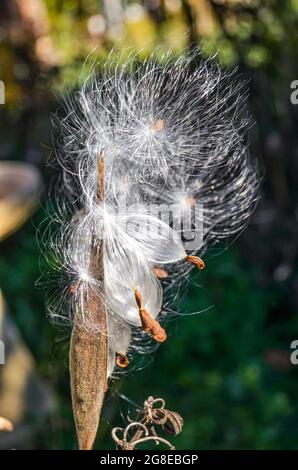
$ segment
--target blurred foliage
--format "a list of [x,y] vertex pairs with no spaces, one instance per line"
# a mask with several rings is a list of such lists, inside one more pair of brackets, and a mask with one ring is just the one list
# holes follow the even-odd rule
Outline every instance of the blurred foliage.
[[[180,449],[297,448],[298,408],[296,397],[298,369],[289,364],[290,343],[298,335],[298,284],[297,261],[298,167],[297,108],[290,103],[290,83],[297,78],[298,0],[169,0],[135,2],[80,0],[34,0],[43,7],[33,26],[23,12],[11,11],[9,4],[19,5],[18,0],[3,0],[0,21],[0,78],[6,85],[6,107],[1,106],[0,158],[30,161],[39,166],[44,174],[46,185],[57,176],[55,169],[45,166],[50,150],[50,113],[57,108],[60,90],[75,85],[80,78],[86,57],[92,50],[91,59],[106,58],[113,45],[119,49],[138,48],[144,57],[156,45],[179,53],[184,48],[200,48],[205,56],[214,54],[225,68],[238,66],[239,74],[248,81],[250,111],[257,124],[251,132],[251,149],[260,161],[265,174],[262,199],[249,229],[231,246],[214,257],[210,252],[206,270],[194,278],[183,307],[184,312],[208,310],[196,315],[187,315],[169,324],[170,338],[157,352],[152,363],[148,357],[140,361],[140,370],[116,382],[106,401],[105,416],[96,448],[111,448],[112,442],[109,434],[112,426],[121,425],[121,415],[133,410],[133,405],[122,398],[121,393],[140,405],[148,395],[162,396],[170,409],[179,411],[185,419],[184,432],[174,440]],[[55,394],[58,408],[36,440],[36,448],[75,448],[75,439],[70,402],[67,363],[68,334],[50,325],[45,318],[44,293],[33,284],[39,276],[39,251],[35,237],[35,228],[45,215],[40,210],[34,217],[34,226],[29,222],[15,235],[1,244],[0,282],[11,311],[36,359],[38,370]]]

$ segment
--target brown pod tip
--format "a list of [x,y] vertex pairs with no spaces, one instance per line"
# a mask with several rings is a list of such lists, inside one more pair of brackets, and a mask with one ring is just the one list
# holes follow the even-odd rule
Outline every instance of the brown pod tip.
[[190,255],[186,257],[186,261],[189,262],[194,265],[199,269],[201,270],[205,268],[205,264],[203,260],[200,258],[196,256],[192,256]]

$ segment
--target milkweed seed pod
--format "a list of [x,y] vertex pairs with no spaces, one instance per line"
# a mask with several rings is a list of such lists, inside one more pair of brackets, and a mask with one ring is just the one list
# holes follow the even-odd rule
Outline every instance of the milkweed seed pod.
[[163,307],[163,296],[181,282],[193,267],[204,268],[201,257],[207,246],[242,230],[255,204],[258,181],[256,167],[249,157],[244,135],[248,122],[242,111],[245,95],[242,84],[238,83],[233,74],[226,74],[215,64],[197,57],[173,59],[169,55],[160,62],[153,56],[142,62],[131,56],[125,63],[118,64],[112,53],[107,65],[101,65],[66,102],[67,113],[63,119],[56,118],[55,124],[59,131],[56,141],[57,158],[63,169],[64,178],[62,188],[65,201],[56,219],[62,223],[52,243],[54,263],[64,275],[61,295],[53,294],[48,310],[55,321],[71,323],[70,369],[73,407],[80,449],[91,449],[96,434],[102,403],[108,380],[115,370],[121,370],[128,365],[128,351],[139,352],[140,338],[147,337],[157,342],[166,341],[166,330],[158,323]]

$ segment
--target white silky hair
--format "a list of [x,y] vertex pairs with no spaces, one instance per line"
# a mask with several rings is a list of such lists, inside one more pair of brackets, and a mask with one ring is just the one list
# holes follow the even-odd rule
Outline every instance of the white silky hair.
[[[63,274],[62,292],[58,297],[56,287],[49,299],[49,312],[54,321],[71,323],[76,313],[80,314],[84,322],[84,295],[90,288],[105,301],[107,313],[107,331],[109,348],[108,377],[113,373],[116,353],[124,355],[130,347],[139,350],[140,337],[145,336],[141,329],[141,321],[134,293],[136,289],[141,293],[145,309],[155,318],[163,311],[163,291],[169,291],[185,278],[193,265],[185,262],[186,254],[201,254],[207,246],[243,230],[257,200],[258,176],[257,167],[248,154],[245,136],[249,121],[243,110],[245,99],[245,86],[235,78],[235,73],[226,73],[213,61],[203,59],[199,56],[172,58],[170,53],[158,59],[156,53],[141,62],[132,53],[124,63],[118,63],[117,54],[112,52],[108,61],[95,67],[79,89],[65,99],[66,114],[62,120],[57,114],[54,121],[56,133],[56,154],[64,175],[63,183],[64,201],[56,218],[59,228],[51,242],[48,255],[58,272]],[[183,239],[183,227],[176,231],[172,222],[166,223],[156,216],[148,214],[146,210],[152,204],[165,205],[173,210],[173,218],[178,218],[189,200],[203,206],[203,238],[187,253]],[[94,240],[103,241],[103,282],[96,279],[90,271],[90,256]],[[98,163],[101,155],[104,161],[104,198],[98,201]],[[167,269],[167,278],[161,282],[154,273],[154,266]],[[88,325],[96,330],[97,325]]]

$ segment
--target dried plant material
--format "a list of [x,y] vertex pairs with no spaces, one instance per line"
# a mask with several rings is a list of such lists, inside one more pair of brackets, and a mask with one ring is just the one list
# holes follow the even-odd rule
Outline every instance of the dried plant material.
[[[141,421],[143,423],[161,426],[164,431],[169,434],[175,435],[179,434],[182,430],[184,422],[182,418],[177,412],[173,412],[165,409],[165,401],[159,398],[155,399],[153,397],[149,397],[144,404],[144,410],[142,411],[143,417]],[[159,404],[159,406],[156,405]]]
[[[134,450],[136,446],[142,443],[151,441],[158,445],[159,443],[163,443],[172,450],[176,448],[165,438],[159,436],[156,430],[156,426],[161,426],[162,430],[167,433],[175,436],[181,432],[183,427],[183,419],[177,412],[173,412],[165,409],[165,401],[160,398],[149,397],[144,403],[144,407],[143,410],[139,410],[139,416],[137,421],[130,421],[126,428],[115,427],[112,431],[112,435],[113,439],[116,443],[119,450]],[[132,436],[130,436],[132,428],[134,432]]]
[[[150,351],[148,335],[155,341],[162,343],[167,336],[159,318],[166,318],[166,307],[179,291],[180,285],[194,266],[203,270],[204,264],[201,258],[207,246],[242,230],[255,204],[258,179],[255,165],[251,162],[243,136],[247,121],[241,114],[243,106],[242,85],[235,82],[232,74],[225,75],[216,64],[193,57],[170,58],[170,54],[154,54],[142,63],[132,54],[126,61],[118,63],[115,50],[98,73],[94,73],[66,103],[67,117],[55,119],[60,132],[57,141],[57,158],[64,171],[63,187],[66,197],[54,219],[53,242],[45,247],[50,250],[49,260],[61,275],[62,296],[54,286],[48,302],[51,318],[59,323],[70,323],[73,328],[70,356],[72,395],[78,437],[81,448],[91,448],[95,435],[107,382],[116,371],[129,367],[127,356]],[[153,418],[163,423],[164,429],[178,430],[180,422],[175,414],[159,411]],[[188,241],[189,231],[194,227],[195,233],[190,245]],[[188,225],[180,219],[189,214]],[[159,214],[165,210],[169,217],[164,219]],[[197,200],[204,210],[197,211]],[[150,212],[156,206],[163,211]]]
[[[136,422],[131,422],[125,429],[121,428],[114,428],[112,432],[112,438],[116,443],[119,450],[135,450],[135,447],[140,444],[151,441],[157,444],[162,443],[169,447],[170,450],[175,450],[175,448],[169,441],[164,438],[160,437],[156,435],[150,435],[146,427],[142,423]],[[137,429],[136,435],[139,431],[144,437],[137,438],[133,438],[129,441],[128,435],[129,431],[133,428]],[[119,431],[122,435],[122,437],[119,436]]]
[[13,426],[12,422],[5,418],[1,417],[0,418],[0,431],[4,431],[9,432],[13,431]]
[[143,424],[151,426],[157,425],[161,426],[164,431],[170,434],[177,435],[182,431],[183,425],[183,419],[177,412],[173,412],[165,409],[165,401],[161,398],[154,398],[151,396],[144,402],[144,406],[143,410],[139,411],[140,420],[139,421]]

